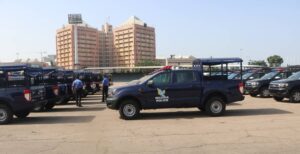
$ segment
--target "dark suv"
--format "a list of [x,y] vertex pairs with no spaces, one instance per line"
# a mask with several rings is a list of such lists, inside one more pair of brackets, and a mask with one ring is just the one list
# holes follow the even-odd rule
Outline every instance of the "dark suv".
[[246,82],[245,87],[246,91],[253,97],[257,96],[258,95],[263,98],[270,97],[269,86],[270,82],[277,80],[285,79],[289,77],[292,73],[293,72],[286,68],[277,68],[279,69],[274,69],[274,70],[266,74],[262,77],[258,79],[252,80]]
[[42,106],[45,102],[45,90],[44,86],[39,85],[42,81],[41,68],[30,66],[32,65],[16,65],[14,66],[0,66],[0,124],[9,123],[12,119],[14,115],[20,118],[27,117],[32,110],[36,106]]
[[294,102],[300,102],[300,72],[297,72],[288,78],[283,80],[274,81],[270,83],[269,89],[271,94],[275,100],[280,101],[281,101],[285,98],[288,98],[290,102],[296,103]]
[[[183,69],[173,70],[169,65],[160,70],[149,75],[145,76],[138,80],[133,81],[124,86],[109,88],[109,95],[107,99],[107,106],[112,109],[119,110],[121,118],[128,119],[133,119],[138,117],[141,109],[175,108],[192,107],[196,107],[212,116],[217,116],[221,115],[225,112],[226,104],[232,103],[237,101],[241,101],[245,98],[242,94],[242,85],[241,80],[227,80],[228,70],[228,63],[242,63],[242,60],[238,58],[227,58],[223,59],[198,59],[193,62],[193,69]],[[213,76],[211,66],[217,66],[220,65],[221,71],[220,75]],[[204,66],[207,66],[209,72],[204,72]]]

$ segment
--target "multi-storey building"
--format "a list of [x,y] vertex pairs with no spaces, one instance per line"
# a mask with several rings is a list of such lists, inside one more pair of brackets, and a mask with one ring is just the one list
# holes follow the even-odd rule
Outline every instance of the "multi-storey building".
[[[57,31],[56,39],[57,59],[57,65],[64,68],[71,69],[89,67],[99,67],[99,43],[98,30],[90,27],[86,24],[74,25],[69,24],[58,30]],[[78,54],[78,59],[76,58],[76,54]]]
[[99,42],[100,58],[99,56],[100,63],[100,67],[109,67],[116,66],[115,62],[116,58],[115,58],[116,56],[114,50],[114,45],[113,40],[114,42],[113,36],[113,32],[112,25],[111,25],[107,23],[102,26],[102,31],[99,31]]
[[136,17],[131,17],[124,23],[120,26],[114,29],[114,40],[115,50],[117,57],[116,63],[117,61],[117,66],[128,67],[132,67],[136,66],[143,61],[150,60],[155,60],[156,53],[155,50],[155,29],[152,27],[147,26],[147,24]]
[[147,26],[147,24],[136,17],[130,17],[127,21],[117,28],[113,29],[112,25],[107,23],[102,26],[102,30],[90,27],[86,24],[69,24],[57,30],[56,36],[57,64],[59,66],[68,69],[72,69],[88,67],[110,67],[114,66],[131,67],[135,66],[144,61],[151,60],[155,60],[155,28]]

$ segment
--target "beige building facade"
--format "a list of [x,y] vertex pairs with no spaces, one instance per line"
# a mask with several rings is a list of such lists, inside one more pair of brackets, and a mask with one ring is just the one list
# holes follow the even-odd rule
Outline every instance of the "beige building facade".
[[133,67],[146,60],[154,61],[156,56],[155,37],[155,28],[147,26],[147,24],[136,17],[130,17],[127,21],[116,28],[106,22],[100,30],[91,27],[86,24],[81,24],[77,25],[69,24],[56,31],[56,41],[57,65],[67,69],[73,69],[91,67]]
[[131,17],[124,23],[120,26],[114,29],[114,44],[115,50],[117,57],[117,66],[126,67],[132,67],[136,66],[141,62],[147,60],[149,60],[154,61],[156,56],[155,35],[155,29],[152,27],[147,26],[147,24],[136,17]]
[[[69,24],[58,30],[57,29],[56,40],[57,65],[64,68],[69,69],[75,69],[76,67],[81,68],[90,67],[94,66],[95,67],[99,66],[99,43],[98,30],[90,27],[86,24],[74,25]],[[76,51],[77,49],[78,59],[76,59]]]

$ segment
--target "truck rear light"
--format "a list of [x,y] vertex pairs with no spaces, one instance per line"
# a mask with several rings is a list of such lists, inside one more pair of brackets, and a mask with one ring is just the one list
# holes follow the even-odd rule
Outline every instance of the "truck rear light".
[[59,88],[60,87],[56,86],[51,87],[53,88],[53,92],[57,97],[59,94]]
[[23,91],[24,95],[24,97],[27,101],[31,101],[32,99],[31,95],[31,91],[28,89],[27,89]]
[[239,91],[242,93],[244,93],[244,84],[245,83],[241,82],[239,84]]

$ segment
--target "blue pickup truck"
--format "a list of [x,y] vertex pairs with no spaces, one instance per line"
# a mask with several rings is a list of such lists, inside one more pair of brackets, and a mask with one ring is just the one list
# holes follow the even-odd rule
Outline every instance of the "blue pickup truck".
[[0,124],[5,124],[11,122],[13,118],[13,114],[19,118],[27,117],[34,107],[39,106],[43,106],[45,103],[45,87],[39,84],[43,82],[42,79],[41,68],[25,64],[19,65],[12,65],[0,66]]
[[[226,104],[244,100],[244,96],[242,95],[243,89],[243,85],[242,80],[228,80],[228,63],[240,63],[240,72],[242,72],[242,59],[238,58],[216,58],[210,59],[197,59],[193,61],[193,69],[172,69],[172,67],[168,66],[143,77],[141,79],[130,82],[126,86],[112,87],[109,90],[109,95],[106,102],[109,109],[119,110],[121,119],[131,120],[138,117],[142,109],[178,108],[196,107],[201,110],[212,116],[220,116],[225,112]],[[220,73],[215,73],[214,71],[222,72]]]

